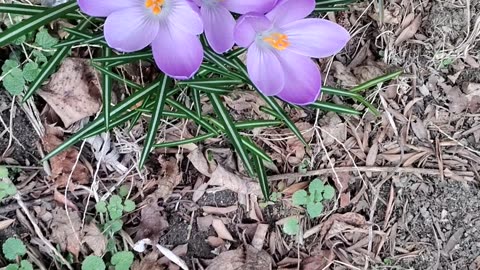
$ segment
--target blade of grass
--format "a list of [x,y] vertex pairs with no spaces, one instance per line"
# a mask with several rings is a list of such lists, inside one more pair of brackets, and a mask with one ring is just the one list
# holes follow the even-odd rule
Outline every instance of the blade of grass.
[[[247,137],[241,136],[240,138],[242,143],[245,147],[247,149],[253,154],[258,156],[266,161],[271,162],[272,162],[272,159],[261,149],[251,140]],[[208,119],[213,123],[219,128],[221,132],[226,133],[227,133],[227,128],[218,120],[211,118]],[[233,123],[234,127],[238,130],[237,125],[236,123]]]
[[43,12],[33,16],[9,28],[3,32],[0,36],[0,47],[6,46],[11,42],[24,35],[37,29],[41,26],[60,18],[66,14],[71,12],[78,8],[76,1],[70,1],[52,8],[47,9]]
[[330,111],[343,114],[359,115],[362,113],[352,108],[345,106],[327,102],[320,101],[316,101],[316,102],[310,105],[309,106],[309,107],[326,111]]
[[187,144],[200,142],[208,139],[217,136],[216,134],[212,133],[208,133],[203,135],[202,135],[192,138],[181,140],[169,142],[166,142],[153,145],[154,148],[165,148],[176,147],[178,146]]
[[264,165],[263,164],[263,160],[258,157],[259,156],[254,156],[253,158],[256,170],[256,173],[261,190],[264,197],[265,201],[269,201],[270,195],[270,191],[269,184],[267,176]]
[[171,106],[180,112],[185,114],[189,117],[188,118],[192,120],[209,131],[213,133],[218,134],[217,130],[201,117],[197,116],[196,113],[190,110],[178,102],[172,99],[168,98],[166,102],[167,102],[167,104]]
[[[96,63],[105,63],[103,62],[115,63],[118,65],[134,62],[134,61],[151,59],[153,58],[152,53],[151,51],[147,51],[143,52],[131,53],[126,54],[116,55],[108,57],[103,57],[91,59]],[[116,63],[121,63],[119,64]]]
[[167,97],[167,87],[169,79],[166,75],[162,75],[161,84],[159,85],[158,92],[156,96],[155,107],[153,111],[149,126],[144,143],[144,147],[140,156],[138,167],[141,168],[143,167],[151,150],[154,143],[157,132],[158,127],[160,123],[165,104]]
[[[44,13],[46,11],[51,10],[49,9],[51,8],[34,5],[18,4],[10,4],[0,3],[0,13],[10,14],[27,15],[33,16]],[[61,16],[61,18],[70,19],[85,19],[85,16],[82,15],[78,13],[72,12],[67,12],[67,13]]]
[[389,81],[399,76],[404,72],[401,70],[375,78],[359,85],[350,90],[352,91],[351,92],[357,93],[365,90],[384,82]]
[[196,113],[198,117],[201,117],[202,113],[202,107],[201,100],[200,91],[190,91],[192,97],[193,103],[195,110]]
[[[112,83],[112,78],[107,74],[103,74],[102,92],[103,94],[103,111],[105,120],[105,124],[106,130],[109,130],[110,118],[111,99]],[[112,50],[108,47],[103,47],[103,53],[104,57],[108,57],[112,55]],[[105,65],[108,65],[108,62],[105,62]],[[111,71],[108,67],[107,70]]]
[[242,160],[245,167],[248,173],[252,176],[254,175],[254,168],[250,160],[248,153],[244,147],[242,142],[241,137],[234,125],[232,120],[227,110],[218,95],[208,93],[208,96],[217,115],[225,128],[225,132],[229,138],[235,149],[238,155]]

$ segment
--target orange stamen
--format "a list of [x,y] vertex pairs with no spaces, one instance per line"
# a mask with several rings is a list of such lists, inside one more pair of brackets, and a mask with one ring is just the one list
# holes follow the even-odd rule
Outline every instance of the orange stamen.
[[145,7],[149,8],[151,9],[153,14],[156,15],[158,15],[161,11],[163,3],[164,5],[164,0],[146,0],[145,3]]
[[284,34],[278,33],[272,33],[272,34],[262,39],[269,44],[274,48],[281,51],[284,50],[290,46],[290,42],[288,40],[288,36]]

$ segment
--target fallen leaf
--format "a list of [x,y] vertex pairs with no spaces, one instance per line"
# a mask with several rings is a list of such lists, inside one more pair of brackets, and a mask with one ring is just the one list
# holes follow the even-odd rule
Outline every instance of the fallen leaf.
[[268,232],[269,226],[268,224],[258,224],[255,234],[252,240],[252,246],[257,249],[260,250],[262,250],[265,243],[266,236]]
[[232,236],[225,225],[221,219],[218,219],[214,218],[212,222],[212,226],[219,237],[226,240],[230,241],[234,241],[233,237]]
[[337,140],[342,143],[345,142],[347,133],[346,125],[336,113],[329,112],[322,118],[321,122],[322,126],[321,130],[321,134],[324,146],[329,146],[337,142]]
[[206,215],[208,216],[201,217],[197,217],[197,226],[199,231],[203,231],[204,232],[208,231],[213,222],[213,216],[211,215]]
[[[71,188],[74,189],[76,184],[88,184],[90,181],[90,174],[86,166],[81,161],[77,162],[77,160],[79,153],[75,148],[71,147],[55,156],[50,159],[51,172],[50,179],[53,180],[58,187],[65,187],[69,181],[69,177],[71,181]],[[50,152],[64,142],[53,132],[51,128],[47,128],[47,134],[43,137],[42,142],[45,151]]]
[[198,148],[189,153],[187,157],[194,167],[201,173],[206,176],[210,177],[212,172],[214,168],[212,168],[210,163],[207,160],[204,155],[204,154],[201,149]]
[[410,25],[403,30],[397,38],[394,43],[396,45],[398,45],[409,39],[413,38],[419,29],[421,25],[422,20],[422,16],[421,15],[417,15]]
[[317,255],[305,258],[302,262],[301,264],[302,266],[302,270],[319,270],[328,269],[328,267],[332,264],[334,259],[335,259],[335,255],[333,251],[331,250],[321,250]]
[[38,93],[53,109],[60,118],[66,127],[86,117],[92,116],[98,112],[101,106],[100,96],[100,89],[96,83],[97,79],[94,68],[89,64],[89,60],[77,58],[66,58],[62,63],[58,71],[52,75],[48,84],[41,89]]
[[67,213],[64,209],[59,207],[54,209],[52,222],[50,226],[51,230],[51,241],[59,245],[61,250],[70,252],[75,258],[78,258],[79,253],[81,246],[81,241],[79,233],[81,228],[81,220],[78,212],[71,212]]
[[158,160],[162,168],[163,173],[162,177],[158,180],[158,187],[155,193],[156,198],[161,198],[166,200],[172,193],[175,187],[181,182],[182,178],[182,172],[179,171],[179,166],[176,159],[172,157],[168,159],[161,157],[160,156]]
[[206,269],[207,270],[215,270],[219,269],[226,270],[238,270],[242,269],[257,270],[273,269],[273,260],[270,254],[263,250],[258,250],[250,245],[246,245],[239,248],[235,250],[225,252],[216,257]]
[[169,224],[162,212],[163,208],[159,207],[156,202],[154,202],[149,204],[142,208],[141,213],[141,218],[140,223],[135,230],[137,232],[135,238],[136,239],[143,239],[147,238],[151,240],[156,243],[164,232],[164,230],[168,228]]
[[250,194],[254,194],[261,197],[262,195],[258,182],[248,181],[243,179],[239,176],[231,172],[226,170],[225,168],[220,165],[218,165],[214,172],[213,172],[209,181],[208,182],[209,186],[219,186],[237,193],[241,194],[245,197]]
[[[180,257],[182,257],[186,255],[188,251],[188,244],[183,244],[185,245],[180,245],[175,247],[171,252],[177,256]],[[158,262],[163,265],[166,264],[168,264],[170,261],[171,260],[167,257],[163,257],[158,260]]]
[[83,231],[84,235],[83,238],[83,242],[93,251],[94,255],[98,256],[102,256],[104,254],[107,247],[108,241],[107,239],[100,230],[95,223],[92,222],[85,226]]
[[13,219],[6,219],[8,220],[4,220],[0,221],[0,231],[5,229],[9,227],[9,226],[15,222],[15,220]]

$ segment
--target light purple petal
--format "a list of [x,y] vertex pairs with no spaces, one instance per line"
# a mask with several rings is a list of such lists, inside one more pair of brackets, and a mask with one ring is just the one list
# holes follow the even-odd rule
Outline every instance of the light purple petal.
[[152,49],[155,61],[160,70],[171,77],[178,79],[187,79],[193,76],[198,71],[203,59],[203,48],[199,39],[197,36],[190,33],[175,29],[171,29],[168,25],[162,25],[160,28],[157,36],[152,43]]
[[266,15],[276,26],[281,26],[288,23],[305,18],[311,13],[312,13],[315,8],[315,4],[316,4],[315,0],[279,0],[278,4]]
[[342,50],[350,38],[350,36],[347,30],[339,25],[330,21],[322,19],[303,19],[291,23],[282,27],[282,33],[286,34],[290,43],[288,50],[300,54],[311,57],[318,58],[327,57],[335,54]]
[[115,11],[126,8],[137,6],[141,6],[141,2],[137,1],[127,0],[77,0],[78,4],[80,8],[80,10],[88,15],[96,17],[106,17]]
[[220,54],[225,52],[229,50],[233,47],[234,43],[234,39],[233,34],[235,26],[235,20],[229,11],[222,6],[218,5],[216,6],[203,6],[200,10],[204,24],[206,37],[210,45],[215,52]]
[[146,16],[146,10],[142,7],[134,7],[132,8],[122,9],[112,13],[107,18],[105,22],[104,31],[105,38],[109,46],[123,52],[131,52],[140,50],[148,46],[154,39],[157,35],[159,27],[158,21]]
[[263,14],[269,11],[274,7],[278,0],[224,0],[222,3],[227,9],[233,12],[240,14],[245,14],[250,12],[254,12]]
[[270,29],[272,25],[271,21],[267,19],[264,15],[253,13],[249,13],[240,17],[237,21],[234,32],[234,39],[236,44],[242,47],[247,47],[251,45],[255,39],[258,33]]
[[165,8],[161,12],[165,12],[165,16],[164,21],[171,26],[173,30],[179,29],[185,32],[190,33],[194,35],[200,35],[203,31],[203,23],[199,13],[193,9],[194,5],[190,2],[185,0],[170,0],[169,9]]
[[285,85],[281,92],[277,94],[278,97],[289,103],[300,105],[307,105],[317,101],[321,88],[321,75],[318,66],[308,57],[286,51],[282,51],[279,55],[279,59],[281,62],[285,75]]
[[277,55],[270,49],[257,46],[257,44],[254,44],[249,47],[247,54],[247,68],[249,76],[252,81],[258,89],[259,91],[268,96],[276,95],[282,90],[285,84],[285,75]]

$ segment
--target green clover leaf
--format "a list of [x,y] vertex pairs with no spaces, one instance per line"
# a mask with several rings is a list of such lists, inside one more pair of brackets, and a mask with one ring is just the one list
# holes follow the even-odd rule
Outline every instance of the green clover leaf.
[[92,255],[88,256],[87,256],[82,263],[82,265],[81,269],[84,270],[105,270],[106,268],[106,266],[104,262],[100,257]]
[[299,223],[297,218],[290,218],[284,223],[283,228],[283,232],[287,234],[288,235],[294,236],[294,235],[298,234],[299,230]]
[[131,265],[132,265],[134,258],[134,256],[132,252],[128,251],[122,251],[113,255],[111,259],[111,263],[115,266],[115,270],[129,270]]
[[2,247],[3,253],[4,254],[6,259],[13,261],[17,259],[17,256],[21,256],[25,255],[27,251],[25,246],[21,240],[14,238],[8,238],[4,243]]
[[297,191],[292,195],[292,201],[293,205],[297,206],[306,205],[308,202],[308,195],[306,191],[302,189]]

